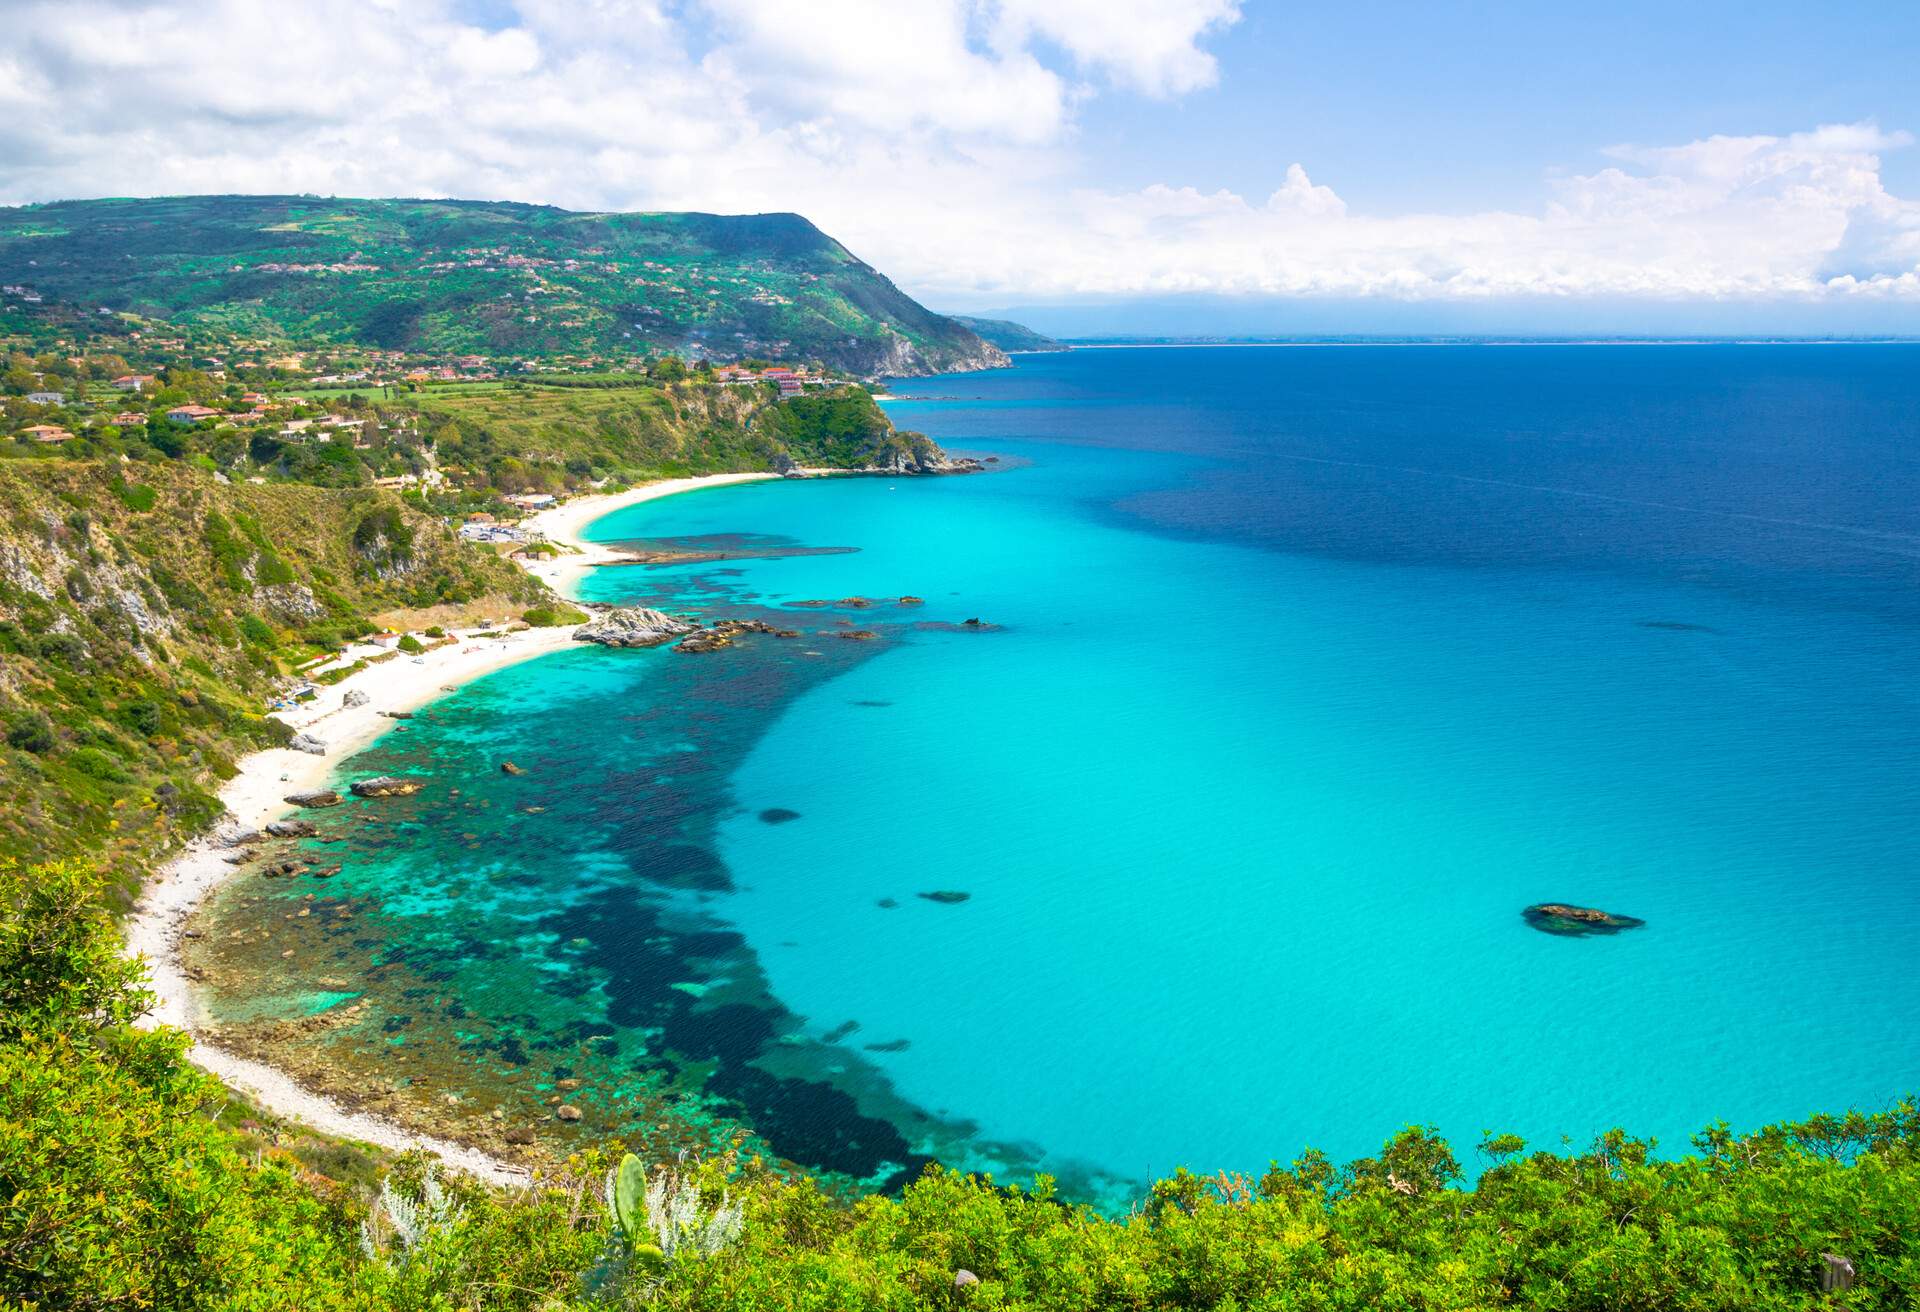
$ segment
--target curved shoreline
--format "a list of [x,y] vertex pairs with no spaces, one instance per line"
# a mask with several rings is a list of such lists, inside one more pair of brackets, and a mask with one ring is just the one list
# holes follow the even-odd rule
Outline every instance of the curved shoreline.
[[[393,726],[383,712],[410,711],[499,668],[572,647],[574,627],[522,630],[499,638],[461,637],[412,659],[399,657],[370,666],[328,688],[313,702],[278,716],[294,728],[321,737],[329,749],[322,757],[278,747],[248,754],[218,793],[227,814],[215,829],[194,839],[148,880],[125,927],[126,951],[145,960],[156,1004],[137,1023],[143,1027],[174,1026],[192,1036],[191,1061],[267,1110],[325,1133],[399,1151],[428,1150],[451,1166],[496,1184],[527,1184],[531,1170],[465,1145],[412,1131],[385,1116],[353,1110],[332,1097],[312,1091],[278,1068],[227,1051],[205,1033],[205,1018],[177,950],[188,922],[205,898],[239,868],[226,862],[217,836],[241,828],[256,828],[293,810],[283,799],[286,794],[322,787],[342,762]],[[572,601],[580,576],[618,554],[579,539],[587,524],[627,506],[691,490],[775,478],[771,472],[661,480],[614,494],[575,497],[525,522],[573,554],[525,566],[557,593]],[[364,692],[369,700],[356,708],[343,705],[348,691]]]

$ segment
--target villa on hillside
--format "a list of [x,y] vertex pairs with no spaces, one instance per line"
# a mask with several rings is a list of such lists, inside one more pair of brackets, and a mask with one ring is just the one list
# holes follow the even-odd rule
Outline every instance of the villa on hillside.
[[197,423],[220,417],[220,412],[211,408],[195,404],[173,407],[166,412],[166,418],[177,423]]
[[141,392],[154,385],[158,381],[154,375],[129,374],[115,378],[111,384],[120,391]]
[[71,440],[75,436],[69,431],[56,425],[35,425],[23,430],[21,435],[34,441],[44,443],[58,443]]
[[64,403],[66,394],[56,391],[37,391],[27,393],[24,399],[29,402],[37,404],[56,405]]

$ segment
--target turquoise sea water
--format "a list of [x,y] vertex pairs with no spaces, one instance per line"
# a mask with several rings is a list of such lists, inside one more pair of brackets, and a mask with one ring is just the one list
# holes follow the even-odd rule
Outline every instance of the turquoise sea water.
[[[1173,1167],[1255,1169],[1312,1144],[1339,1159],[1372,1151],[1405,1123],[1434,1123],[1465,1152],[1489,1128],[1550,1145],[1620,1125],[1674,1147],[1718,1117],[1739,1125],[1885,1101],[1920,1084],[1920,958],[1910,943],[1920,903],[1920,523],[1914,354],[1894,348],[1348,349],[1082,352],[904,388],[895,420],[1001,462],[975,478],[777,482],[686,494],[605,518],[593,537],[708,546],[731,560],[596,573],[586,596],[766,615],[810,631],[709,656],[590,651],[539,660],[475,684],[353,766],[465,774],[460,798],[424,796],[407,832],[354,836],[335,889],[368,900],[361,927],[452,992],[476,1082],[598,1042],[610,1119],[645,1092],[746,1122],[799,1162],[879,1181],[928,1154],[1005,1173],[1047,1169],[1108,1202]],[[1643,917],[1646,927],[1606,938],[1553,938],[1522,923],[1522,906],[1568,900]],[[926,604],[833,611],[793,602],[906,594]],[[490,771],[502,754],[532,767],[520,780]]]

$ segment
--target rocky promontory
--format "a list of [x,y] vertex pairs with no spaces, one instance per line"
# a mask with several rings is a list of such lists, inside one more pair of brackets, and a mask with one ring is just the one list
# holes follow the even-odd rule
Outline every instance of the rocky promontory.
[[696,626],[690,622],[650,608],[615,608],[574,631],[574,639],[614,647],[641,647],[652,646],[692,632]]

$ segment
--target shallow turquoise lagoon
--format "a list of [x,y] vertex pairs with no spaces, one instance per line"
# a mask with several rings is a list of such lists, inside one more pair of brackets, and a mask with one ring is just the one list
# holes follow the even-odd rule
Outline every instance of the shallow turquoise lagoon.
[[[1436,1124],[1468,1159],[1483,1130],[1516,1132],[1545,1147],[1621,1125],[1675,1149],[1713,1119],[1742,1124],[1885,1102],[1919,1084],[1920,744],[1909,455],[1848,475],[1746,423],[1742,389],[1823,388],[1894,442],[1914,408],[1903,372],[1870,359],[1713,358],[1658,386],[1667,357],[1302,361],[1241,352],[1101,353],[1026,362],[1010,376],[929,380],[893,413],[953,446],[999,455],[994,472],[968,478],[789,481],[698,492],[636,507],[595,524],[594,538],[705,545],[733,558],[680,567],[600,570],[587,596],[788,617],[811,631],[714,655],[584,652],[505,671],[446,703],[411,753],[516,752],[538,722],[559,811],[513,831],[521,919],[591,888],[600,908],[538,941],[608,940],[513,980],[549,1010],[646,1029],[619,998],[668,986],[615,947],[627,909],[675,905],[728,942],[721,992],[687,1004],[740,1040],[705,1038],[716,1060],[790,1082],[735,1081],[726,1110],[762,1124],[778,1150],[867,1175],[877,1122],[911,1150],[1003,1172],[1052,1169],[1108,1202],[1175,1166],[1253,1170],[1313,1145],[1340,1159],[1369,1152],[1406,1123]],[[1609,937],[1554,938],[1526,926],[1522,907],[1567,900],[1643,917],[1646,927]],[[1481,398],[1438,409],[1433,393],[1461,370],[1496,370]],[[395,854],[371,854],[357,886],[421,877]],[[793,602],[906,594],[926,604],[818,611]],[[1427,376],[1398,405],[1379,369]],[[1272,378],[1266,411],[1242,394],[1248,371]],[[470,906],[466,938],[507,931]],[[871,644],[838,640],[839,619],[880,633]],[[677,757],[712,755],[698,787]],[[1284,400],[1327,396],[1317,422]]]

